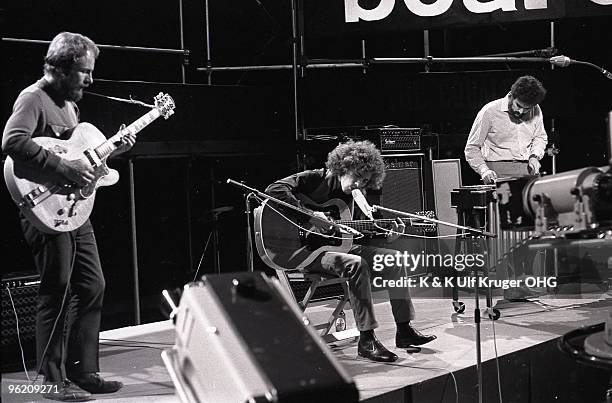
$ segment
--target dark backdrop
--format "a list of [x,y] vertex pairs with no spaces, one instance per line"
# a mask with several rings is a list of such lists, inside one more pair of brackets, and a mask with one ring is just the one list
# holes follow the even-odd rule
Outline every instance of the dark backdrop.
[[[210,209],[224,205],[234,209],[221,215],[218,223],[222,272],[245,270],[245,218],[241,191],[223,184],[228,176],[261,188],[276,178],[290,174],[297,168],[292,106],[292,76],[290,71],[214,72],[211,77],[196,68],[207,65],[203,2],[183,2],[184,42],[191,55],[184,61],[183,56],[104,49],[96,65],[91,91],[150,102],[152,96],[163,90],[176,98],[176,114],[167,121],[158,120],[146,128],[133,151],[135,179],[140,286],[144,321],[162,318],[158,305],[161,289],[180,286],[193,278],[213,225]],[[594,69],[583,66],[550,69],[549,65],[434,64],[427,73],[421,65],[377,65],[367,69],[306,70],[299,93],[303,128],[355,126],[385,124],[425,127],[440,135],[440,145],[435,154],[441,158],[460,158],[473,119],[480,107],[490,100],[504,96],[512,82],[522,73],[540,77],[549,92],[542,106],[549,135],[561,149],[558,161],[559,171],[605,163],[605,116],[612,108],[612,83]],[[0,10],[2,37],[49,40],[62,29],[84,33],[100,44],[180,49],[179,9],[177,2],[117,1],[50,1],[44,3],[26,0]],[[210,66],[291,64],[291,24],[289,2],[244,0],[240,1],[210,1]],[[131,324],[132,285],[127,160],[110,161],[123,175],[119,185],[99,191],[93,218],[108,286],[103,327]],[[548,20],[429,31],[431,55],[441,57],[473,56],[547,48],[550,44]],[[423,31],[416,30],[399,34],[305,38],[305,57],[341,59],[362,57],[361,38],[366,40],[366,57],[423,57]],[[612,69],[611,17],[592,17],[555,21],[555,44],[561,54]],[[2,42],[3,75],[0,120],[4,125],[18,91],[40,77],[46,45]],[[0,202],[5,212],[0,250],[4,272],[32,270],[32,262],[18,225],[15,208],[2,186]],[[93,123],[109,136],[147,110],[87,95],[81,102],[82,120]],[[212,273],[212,246],[209,242],[199,273]],[[468,182],[478,179],[464,166],[463,177]],[[181,85],[181,63],[186,63],[186,85]],[[550,160],[543,163],[550,173]]]

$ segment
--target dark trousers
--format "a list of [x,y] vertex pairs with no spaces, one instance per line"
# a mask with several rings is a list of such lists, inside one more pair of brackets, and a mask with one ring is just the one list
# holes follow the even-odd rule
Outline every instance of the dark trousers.
[[[349,296],[358,331],[374,329],[378,326],[373,309],[372,287],[372,279],[377,276],[387,280],[393,280],[406,276],[406,271],[404,267],[392,268],[387,268],[379,272],[375,272],[371,269],[374,255],[394,255],[398,251],[388,249],[371,247],[359,245],[355,245],[348,253],[328,252],[323,253],[305,269],[311,272],[321,272],[335,276],[348,278]],[[415,313],[408,287],[393,287],[387,289],[395,322],[400,323],[414,319]]]
[[105,284],[93,229],[89,220],[78,229],[71,232],[56,234],[42,233],[21,216],[21,223],[25,238],[32,249],[35,265],[41,276],[38,298],[36,325],[37,360],[40,371],[49,382],[57,382],[76,374],[99,371],[98,352],[100,322]]

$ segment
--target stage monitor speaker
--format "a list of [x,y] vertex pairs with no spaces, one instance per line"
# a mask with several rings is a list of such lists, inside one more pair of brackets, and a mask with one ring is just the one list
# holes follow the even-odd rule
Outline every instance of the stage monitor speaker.
[[[455,224],[457,224],[457,214],[456,209],[451,207],[451,191],[456,188],[462,186],[461,169],[461,164],[459,159],[444,159],[431,161],[433,189],[436,215],[439,220]],[[447,236],[457,234],[457,229],[446,225],[438,225],[438,236],[444,237],[439,240],[438,245],[438,252],[442,255],[449,253],[454,254],[456,247],[456,242],[454,238]]]
[[[457,216],[456,209],[451,207],[451,191],[462,186],[460,159],[446,159],[442,160],[432,160],[432,173],[436,218],[446,222],[457,224]],[[438,229],[438,235],[451,235],[456,233],[456,229],[448,226],[441,225]]]
[[[1,339],[2,371],[15,370],[22,366],[22,361],[19,340],[24,350],[24,358],[27,364],[35,361],[35,333],[38,287],[40,283],[40,277],[36,271],[8,273],[2,276],[1,325]],[[17,330],[19,327],[19,335]]]
[[[413,153],[409,154],[396,154],[382,155],[386,170],[386,176],[379,194],[379,202],[375,203],[387,208],[413,213],[425,210],[423,179],[423,166],[424,154],[420,153]],[[396,216],[388,213],[382,213],[385,217]]]
[[176,340],[173,348],[163,352],[162,357],[182,402],[263,402],[267,401],[290,402],[334,401],[358,402],[358,392],[351,378],[336,360],[329,348],[309,325],[295,302],[277,282],[261,273],[242,272],[202,277],[202,281],[185,286],[179,306],[174,315]]

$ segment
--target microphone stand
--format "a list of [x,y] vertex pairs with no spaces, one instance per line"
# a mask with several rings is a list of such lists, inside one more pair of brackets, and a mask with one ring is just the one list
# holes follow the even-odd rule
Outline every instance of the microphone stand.
[[[479,282],[477,281],[478,273],[478,269],[475,269],[476,281],[474,282],[475,302],[474,318],[476,337],[475,337],[477,377],[478,383],[478,399],[479,403],[483,403],[483,381],[482,362],[481,331],[480,326],[481,318],[479,298]],[[378,210],[383,211],[397,215],[404,215],[413,218],[429,221],[435,223],[449,226],[489,238],[494,238],[498,237],[495,233],[474,228],[450,223],[439,220],[421,216],[414,214],[388,208],[377,205],[372,205],[371,208],[373,212]],[[491,316],[490,307],[488,307],[490,317],[495,320],[498,316],[493,309],[493,316]]]
[[251,215],[251,209],[250,202],[254,195],[252,192],[248,193],[245,192],[244,196],[245,204],[245,211],[244,211],[246,218],[246,243],[247,241],[246,250],[247,268],[248,272],[254,272],[254,258],[252,244],[252,238]]
[[371,205],[372,212],[378,211],[378,210],[387,212],[392,214],[408,216],[408,217],[426,221],[434,223],[448,226],[470,232],[470,233],[492,238],[496,238],[498,236],[495,233],[461,225],[455,224],[448,222],[419,215],[398,210],[396,210],[377,205]]

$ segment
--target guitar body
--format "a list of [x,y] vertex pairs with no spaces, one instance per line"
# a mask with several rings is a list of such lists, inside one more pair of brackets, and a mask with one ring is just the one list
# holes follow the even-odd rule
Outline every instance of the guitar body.
[[[31,224],[43,232],[50,233],[68,232],[79,228],[89,217],[93,208],[96,191],[100,186],[109,186],[114,184],[120,179],[117,171],[109,168],[103,160],[95,169],[95,180],[85,187],[69,186],[62,186],[49,180],[45,175],[38,171],[25,166],[7,157],[4,167],[4,176],[7,187],[12,198]],[[84,152],[94,148],[107,140],[105,136],[94,126],[88,123],[80,123],[73,130],[71,137],[67,140],[62,140],[49,137],[37,137],[32,139],[37,144],[65,159],[72,160],[85,158]]]
[[[331,238],[307,232],[310,231],[321,232],[317,228],[308,222],[301,223],[290,213],[285,210],[279,210],[278,206],[266,200],[254,210],[254,219],[255,241],[258,254],[267,265],[274,269],[290,270],[301,269],[309,265],[322,253],[328,251],[348,253],[352,245],[352,235],[335,232],[324,233],[335,238]],[[304,202],[312,210],[328,212],[334,219],[351,220],[351,212],[346,203],[339,199],[333,199],[323,204],[318,204],[311,201]]]

